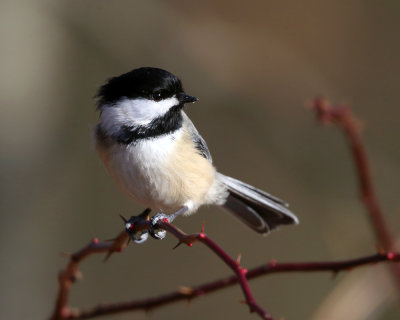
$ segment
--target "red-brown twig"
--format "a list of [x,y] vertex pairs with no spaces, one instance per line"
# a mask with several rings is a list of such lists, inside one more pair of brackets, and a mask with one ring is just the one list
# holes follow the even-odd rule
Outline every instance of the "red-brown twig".
[[121,251],[126,245],[128,238],[128,234],[124,231],[111,241],[101,242],[101,244],[97,238],[95,238],[87,245],[70,256],[69,261],[65,270],[61,271],[58,278],[59,284],[59,288],[54,312],[51,317],[51,320],[58,320],[70,318],[72,312],[68,305],[70,286],[78,279],[80,274],[78,269],[79,263],[89,256],[96,253],[107,253],[106,260],[110,255],[111,253]]
[[161,228],[173,234],[179,240],[178,245],[185,243],[191,246],[195,241],[199,241],[205,245],[211,250],[222,260],[235,272],[237,279],[241,286],[245,297],[246,303],[249,307],[251,312],[256,312],[262,319],[273,320],[271,316],[257,304],[253,296],[248,284],[247,277],[246,279],[247,270],[239,265],[238,261],[236,261],[230,257],[227,253],[205,234],[203,228],[201,232],[197,234],[191,235],[187,235],[183,232],[171,224],[164,221],[158,223]]
[[[82,249],[72,255],[67,267],[60,275],[60,291],[56,309],[51,319],[53,320],[58,319],[84,319],[130,311],[144,310],[146,311],[172,303],[184,300],[190,300],[231,286],[237,284],[242,280],[236,276],[232,276],[207,283],[194,287],[182,287],[178,290],[173,292],[155,297],[132,301],[110,304],[103,304],[86,311],[72,310],[67,306],[69,289],[76,278],[78,264],[90,255],[96,253],[108,253],[121,250],[125,245],[127,238],[125,231],[117,237],[116,245],[111,242],[99,243],[96,239]],[[249,280],[262,276],[276,273],[295,272],[332,272],[337,273],[341,271],[348,270],[367,265],[382,262],[400,262],[400,253],[390,253],[379,253],[372,255],[355,259],[339,261],[292,263],[279,263],[275,261],[250,269],[244,276]],[[210,239],[206,236],[199,236],[205,232],[194,235],[188,235],[182,234],[180,230],[169,224],[159,225],[175,235],[178,235],[179,244],[184,243],[190,246],[197,241],[201,241],[208,246],[202,239]],[[236,262],[229,260],[231,264],[232,262],[237,266]],[[213,241],[210,245],[214,245]]]
[[[318,98],[312,102],[311,107],[316,110],[319,121],[324,124],[331,123],[339,125],[343,130],[346,135],[353,157],[358,176],[360,188],[361,199],[367,210],[377,241],[384,251],[396,251],[395,241],[390,231],[379,203],[372,180],[370,166],[364,145],[362,141],[358,121],[351,111],[347,106],[332,106],[326,99]],[[393,269],[399,288],[400,286],[400,266],[395,265]]]
[[[80,313],[76,311],[72,311],[68,306],[68,300],[69,290],[71,286],[76,280],[79,273],[78,266],[81,261],[93,253],[107,253],[107,259],[114,251],[120,251],[126,246],[128,235],[124,230],[115,240],[108,242],[100,243],[95,239],[82,249],[72,255],[66,269],[61,272],[59,276],[59,291],[55,309],[50,320],[72,319],[76,318],[89,317],[88,313]],[[197,241],[202,243],[209,248],[235,272],[237,280],[240,284],[245,297],[246,303],[249,307],[251,312],[257,313],[262,319],[273,320],[271,316],[257,304],[250,290],[246,276],[247,270],[243,268],[234,260],[220,247],[205,234],[203,230],[197,234],[188,235],[165,220],[161,220],[157,222],[157,227],[165,230],[174,235],[179,241],[176,247],[183,243],[191,246]],[[150,222],[146,220],[135,223],[130,232],[141,230],[149,227]],[[108,307],[100,306],[90,313],[90,317],[111,312],[99,311],[102,310],[110,310]],[[119,304],[119,307],[113,309],[112,313],[125,311],[124,304]]]
[[[137,310],[148,310],[182,300],[189,300],[240,283],[250,310],[258,314],[264,319],[272,319],[255,301],[248,286],[247,280],[268,274],[288,272],[307,272],[328,271],[336,273],[343,271],[370,264],[387,261],[400,262],[400,253],[378,253],[374,255],[343,261],[329,262],[279,263],[272,261],[267,264],[259,266],[247,271],[231,258],[202,231],[198,234],[188,235],[166,221],[158,221],[158,226],[174,235],[179,241],[177,246],[184,243],[191,247],[196,242],[202,242],[221,258],[237,275],[189,288],[183,287],[177,291],[163,295],[146,299],[112,304],[103,304],[87,311],[71,310],[68,304],[69,289],[76,280],[79,273],[78,268],[79,263],[92,254],[99,253],[107,253],[106,259],[112,252],[121,251],[126,245],[128,236],[125,231],[121,232],[115,240],[100,243],[97,239],[93,239],[88,245],[71,255],[70,260],[65,270],[60,273],[59,280],[60,287],[56,307],[50,320],[80,319],[93,318],[98,316]],[[148,221],[144,221],[134,225],[137,230],[148,227]]]
[[[122,312],[142,310],[147,311],[168,304],[185,300],[190,300],[237,284],[239,279],[235,276],[225,278],[194,287],[183,287],[176,291],[155,297],[127,302],[112,304],[104,304],[87,311],[78,312],[67,319],[82,319],[93,318],[97,316],[118,313]],[[249,270],[246,276],[250,280],[261,276],[275,273],[294,272],[332,272],[337,273],[341,271],[348,270],[358,267],[386,261],[400,262],[400,253],[387,253],[389,254],[378,253],[378,254],[350,260],[333,262],[279,263],[274,261]]]

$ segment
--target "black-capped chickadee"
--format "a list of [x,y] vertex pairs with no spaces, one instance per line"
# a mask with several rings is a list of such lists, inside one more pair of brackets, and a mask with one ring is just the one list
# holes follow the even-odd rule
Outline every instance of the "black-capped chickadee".
[[297,217],[289,210],[285,202],[259,189],[217,172],[212,163],[212,159],[206,143],[183,110],[185,104],[194,102],[199,99],[186,94],[178,77],[162,69],[148,67],[140,68],[110,79],[98,91],[98,109],[100,113],[100,119],[95,131],[97,151],[111,175],[123,191],[138,202],[157,212],[188,215],[194,213],[200,206],[209,204],[218,205],[225,209],[254,230],[262,234],[266,234],[280,225],[298,223]]

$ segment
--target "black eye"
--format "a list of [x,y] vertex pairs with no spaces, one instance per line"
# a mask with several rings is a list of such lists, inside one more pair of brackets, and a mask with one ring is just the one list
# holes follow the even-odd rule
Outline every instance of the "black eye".
[[152,97],[153,100],[157,102],[168,97],[168,92],[164,90],[160,90],[162,91],[157,91],[153,92]]

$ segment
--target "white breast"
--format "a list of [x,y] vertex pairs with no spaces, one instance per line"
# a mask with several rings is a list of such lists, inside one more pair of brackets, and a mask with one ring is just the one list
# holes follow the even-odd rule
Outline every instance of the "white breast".
[[169,180],[167,166],[172,155],[176,147],[176,142],[182,134],[182,130],[178,130],[174,134],[158,137],[155,139],[147,139],[128,146],[116,144],[110,148],[107,168],[118,184],[126,193],[137,201],[152,209],[166,212],[178,209],[182,204],[178,203],[174,203],[174,198],[168,195],[169,189]]

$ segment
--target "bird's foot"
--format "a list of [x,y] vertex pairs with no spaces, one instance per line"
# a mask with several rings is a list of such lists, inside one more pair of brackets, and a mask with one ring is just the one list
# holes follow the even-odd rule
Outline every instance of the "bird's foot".
[[[166,237],[166,230],[157,227],[158,221],[163,220],[169,223],[174,222],[175,218],[183,213],[189,209],[185,206],[181,208],[181,209],[174,213],[169,215],[162,213],[156,213],[153,217],[149,218],[150,211],[152,210],[148,209],[144,210],[141,214],[137,216],[133,216],[128,220],[124,219],[125,223],[125,228],[131,239],[136,243],[140,244],[145,242],[148,238],[149,233],[154,239],[161,240]],[[146,229],[141,229],[137,230],[134,226],[136,223],[136,225],[144,221],[149,221],[149,227]]]
[[141,222],[149,220],[149,215],[151,211],[151,209],[145,209],[141,214],[137,216],[133,216],[128,220],[122,217],[124,219],[125,225],[125,229],[128,234],[132,240],[136,243],[140,244],[145,242],[148,238],[148,233],[147,229],[141,229],[137,230],[134,225],[138,225]]
[[172,217],[162,213],[157,213],[156,215],[151,218],[150,219],[150,225],[148,230],[150,234],[154,239],[161,240],[165,238],[167,233],[165,229],[157,228],[157,222],[161,220],[165,220],[169,223],[173,221],[173,219],[169,219]]

